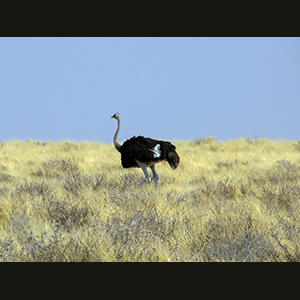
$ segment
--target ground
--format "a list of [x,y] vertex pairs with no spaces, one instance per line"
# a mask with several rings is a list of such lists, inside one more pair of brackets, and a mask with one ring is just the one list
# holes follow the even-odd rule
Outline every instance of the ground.
[[300,141],[278,141],[256,138],[240,139],[223,142],[210,137],[193,141],[173,141],[180,156],[180,166],[173,171],[167,163],[159,163],[156,167],[159,178],[159,189],[155,188],[154,182],[147,184],[141,169],[123,169],[120,162],[120,155],[112,144],[64,141],[59,142],[23,141],[0,142],[0,261],[247,261],[300,261],[300,222],[299,218],[300,190]]

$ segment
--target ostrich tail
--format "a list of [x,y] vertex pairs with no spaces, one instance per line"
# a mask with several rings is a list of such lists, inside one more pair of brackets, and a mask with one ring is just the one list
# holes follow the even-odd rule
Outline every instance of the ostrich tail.
[[179,157],[177,153],[175,152],[177,151],[172,151],[168,152],[167,156],[167,160],[171,168],[174,170],[178,167],[180,158]]

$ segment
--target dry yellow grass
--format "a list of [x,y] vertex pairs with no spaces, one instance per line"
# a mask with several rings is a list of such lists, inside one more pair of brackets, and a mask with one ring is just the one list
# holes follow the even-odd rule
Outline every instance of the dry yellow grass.
[[174,172],[165,162],[156,166],[160,177],[158,190],[154,188],[154,183],[146,184],[141,169],[122,169],[120,162],[120,155],[111,144],[63,141],[58,143],[33,141],[12,141],[0,143],[0,261],[294,261],[300,259],[300,223],[299,216],[300,186],[300,143],[291,141],[275,141],[264,139],[242,139],[222,142],[210,137],[194,141],[173,141],[181,158],[179,167]]

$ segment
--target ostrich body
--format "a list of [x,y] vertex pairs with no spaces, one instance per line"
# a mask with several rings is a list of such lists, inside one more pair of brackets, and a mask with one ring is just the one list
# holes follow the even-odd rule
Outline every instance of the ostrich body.
[[114,136],[114,143],[115,147],[121,154],[121,163],[124,168],[140,167],[143,171],[145,175],[147,183],[151,181],[151,179],[147,170],[147,166],[151,168],[153,175],[153,179],[157,188],[158,186],[158,175],[155,169],[155,164],[165,160],[167,160],[172,169],[176,169],[178,167],[180,159],[176,151],[176,147],[168,141],[154,140],[156,139],[146,138],[142,136],[133,137],[127,140],[121,145],[119,144],[118,139],[118,135],[120,130],[121,122],[121,118],[119,113],[115,113],[111,118],[115,118],[118,122],[117,130]]

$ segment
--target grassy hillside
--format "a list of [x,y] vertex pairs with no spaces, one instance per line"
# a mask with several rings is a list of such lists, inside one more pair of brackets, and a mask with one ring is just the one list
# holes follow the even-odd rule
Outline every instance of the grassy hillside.
[[300,261],[300,142],[284,141],[274,141],[263,139],[244,139],[220,142],[211,137],[194,141],[174,141],[181,159],[179,167],[173,172],[166,162],[158,164],[156,169],[160,177],[159,190],[155,189],[153,182],[145,185],[143,172],[139,169],[122,169],[120,162],[120,155],[111,144],[65,141],[61,142],[13,141],[0,143],[0,261]]

